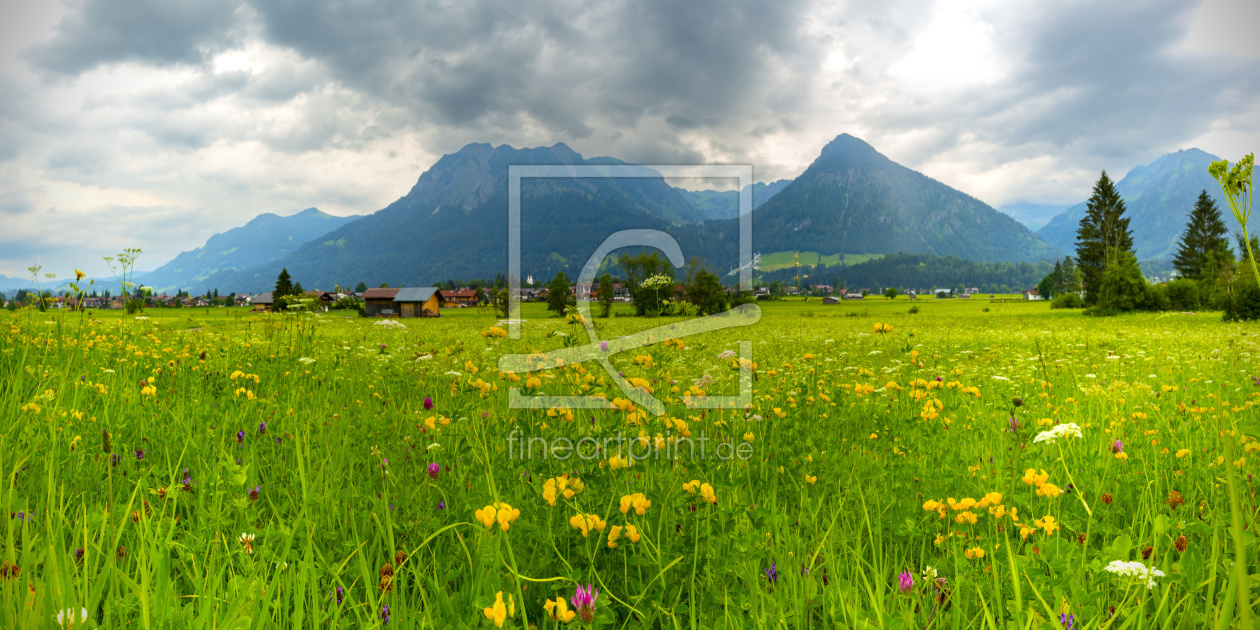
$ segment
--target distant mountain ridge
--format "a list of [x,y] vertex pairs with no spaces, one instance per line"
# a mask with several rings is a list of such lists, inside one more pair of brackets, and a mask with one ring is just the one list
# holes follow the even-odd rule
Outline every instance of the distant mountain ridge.
[[1062,252],[1038,238],[1019,222],[970,196],[890,160],[861,139],[843,133],[825,146],[816,160],[800,175],[753,214],[753,239],[760,251],[804,250],[830,254],[897,253],[924,253],[983,261],[1032,261],[1058,257]]
[[1036,231],[1043,227],[1056,216],[1068,210],[1071,206],[1065,204],[1061,205],[1028,203],[1014,203],[1001,206],[997,208],[1001,212],[1013,217],[1031,230]]
[[[213,236],[202,247],[179,254],[174,260],[145,275],[143,283],[159,293],[181,289],[194,289],[198,292],[221,287],[208,286],[205,281],[216,273],[237,269],[251,268],[282,257],[315,238],[360,218],[356,216],[342,217],[326,214],[312,207],[287,217],[265,212],[244,225]],[[220,288],[230,292],[230,287]]]
[[[335,284],[429,284],[446,279],[488,278],[507,269],[507,169],[509,165],[624,165],[619,159],[604,157],[587,160],[564,144],[533,148],[471,144],[443,157],[422,175],[408,193],[384,209],[311,240],[282,258],[247,269],[222,270],[202,281],[199,287],[231,287],[252,292],[269,289],[282,266],[309,288],[328,288]],[[1014,220],[971,197],[890,161],[861,140],[845,134],[832,141],[802,176],[790,182],[765,184],[763,192],[779,189],[754,212],[754,248],[759,251],[807,250],[832,253],[931,253],[983,260],[1022,261],[1052,258],[1061,254]],[[737,260],[738,224],[736,219],[703,220],[706,212],[715,212],[714,195],[695,195],[655,178],[525,178],[521,191],[522,273],[550,279],[559,269],[574,277],[595,247],[616,230],[636,228],[667,230],[680,244],[685,256],[699,255],[719,269]]]
[[[1194,147],[1164,155],[1148,165],[1135,167],[1117,183],[1117,189],[1126,203],[1126,216],[1130,217],[1136,253],[1139,260],[1170,259],[1175,253],[1177,243],[1200,192],[1206,190],[1222,212],[1228,213],[1228,207],[1221,196],[1219,185],[1208,172],[1209,163],[1221,159]],[[1086,202],[1081,202],[1055,217],[1037,233],[1048,242],[1070,253],[1074,253],[1077,227],[1086,210]]]
[[[704,220],[717,220],[734,218],[738,216],[739,206],[739,191],[732,190],[724,191],[709,190],[693,191],[679,189],[682,193],[700,212]],[[770,183],[760,182],[751,185],[752,207],[755,210],[791,183],[791,179],[781,179]]]

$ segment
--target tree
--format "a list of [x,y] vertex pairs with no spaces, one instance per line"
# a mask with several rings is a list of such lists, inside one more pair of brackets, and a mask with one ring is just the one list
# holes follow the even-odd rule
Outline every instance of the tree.
[[1217,252],[1228,247],[1228,232],[1219,209],[1204,189],[1200,194],[1190,215],[1178,245],[1178,250],[1173,260],[1173,265],[1182,277],[1197,280],[1201,280],[1209,252]]
[[617,264],[625,274],[625,283],[630,292],[637,315],[644,315],[650,307],[657,303],[658,295],[656,290],[643,291],[641,286],[642,282],[651,277],[663,274],[669,278],[673,278],[675,274],[674,266],[657,251],[645,251],[636,255],[624,254],[619,257]]
[[559,314],[563,314],[566,306],[571,295],[569,280],[563,271],[559,271],[549,284],[548,287],[549,293],[547,298],[548,306],[548,310]]
[[1086,304],[1099,302],[1104,271],[1119,259],[1122,252],[1133,253],[1132,235],[1129,226],[1129,218],[1125,217],[1125,203],[1104,170],[1093,189],[1093,193],[1087,204],[1086,214],[1081,220],[1077,233],[1076,261],[1082,273]]
[[598,280],[598,289],[597,296],[600,307],[600,316],[606,318],[610,316],[614,297],[614,292],[613,279],[609,273],[604,273]]
[[287,268],[283,268],[277,278],[273,292],[273,299],[288,295],[293,292],[293,285],[289,274]]
[[702,268],[693,276],[691,284],[686,287],[688,301],[695,305],[700,314],[713,314],[726,310],[727,300],[726,292],[719,277],[706,269]]
[[1037,293],[1043,298],[1048,300],[1053,298],[1055,292],[1054,287],[1056,283],[1056,277],[1060,272],[1058,265],[1056,263],[1056,272],[1046,275],[1037,286]]
[[1080,289],[1080,282],[1079,271],[1070,256],[1066,256],[1061,263],[1056,263],[1057,275],[1053,292],[1057,295],[1065,293],[1079,293]]
[[303,296],[305,292],[300,282],[300,281],[293,285],[290,295],[297,296]]
[[887,299],[895,299],[898,294],[898,289],[890,287],[885,290],[884,294]]
[[362,293],[367,290],[367,286],[364,281],[360,281],[356,286],[354,290],[355,293]]
[[379,288],[389,288],[389,287],[388,283],[384,282],[382,282],[379,286]]
[[1148,286],[1135,257],[1131,252],[1121,251],[1114,262],[1104,272],[1097,305],[1102,311],[1128,311],[1137,310],[1144,307],[1144,298]]

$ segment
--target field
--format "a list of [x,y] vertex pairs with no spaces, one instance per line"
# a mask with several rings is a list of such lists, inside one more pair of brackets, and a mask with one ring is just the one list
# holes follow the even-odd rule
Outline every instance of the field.
[[[0,498],[9,513],[0,568],[0,628],[49,628],[67,610],[87,628],[548,628],[582,624],[611,628],[1243,628],[1256,602],[1256,468],[1260,463],[1260,329],[1205,314],[1148,314],[1096,320],[1036,303],[868,299],[859,303],[765,302],[757,325],[655,344],[610,359],[667,405],[662,418],[622,401],[618,410],[510,409],[507,392],[623,396],[596,363],[529,374],[502,374],[497,368],[500,355],[548,351],[586,338],[582,327],[526,304],[520,341],[498,336],[499,319],[487,309],[444,310],[441,319],[374,320],[336,315],[261,315],[230,309],[147,310],[143,315],[19,312],[0,325],[0,468],[7,476]],[[737,393],[739,339],[752,340],[755,381],[750,408],[726,411],[688,409],[685,400]],[[621,316],[594,320],[602,339],[615,339],[663,322]],[[574,589],[597,588],[594,606],[575,611]]]
[[795,255],[802,266],[832,266],[840,264],[852,265],[876,259],[882,258],[884,254],[845,254],[843,258],[840,254],[821,255],[817,252],[804,251],[800,252],[775,252],[763,255],[761,269],[768,271],[792,267]]

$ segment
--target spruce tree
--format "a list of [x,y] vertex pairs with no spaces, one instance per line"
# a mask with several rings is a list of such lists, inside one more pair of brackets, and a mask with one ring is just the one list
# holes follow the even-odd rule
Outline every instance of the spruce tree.
[[1132,235],[1129,226],[1129,218],[1125,217],[1125,205],[1109,176],[1103,171],[1093,189],[1093,193],[1087,204],[1086,216],[1081,219],[1077,234],[1076,261],[1082,275],[1085,302],[1091,305],[1098,302],[1104,273],[1107,267],[1116,263],[1122,252],[1133,253]]
[[1178,250],[1173,261],[1174,266],[1180,275],[1187,278],[1201,281],[1209,253],[1228,248],[1228,232],[1220,212],[1213,201],[1203,189],[1189,217],[1178,246]]
[[293,285],[289,274],[286,268],[282,268],[275,285],[273,293],[273,298],[277,298],[291,294],[293,290]]

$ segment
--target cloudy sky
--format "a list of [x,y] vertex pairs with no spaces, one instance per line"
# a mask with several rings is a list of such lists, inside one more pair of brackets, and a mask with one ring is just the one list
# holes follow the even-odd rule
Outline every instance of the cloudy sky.
[[1072,203],[1083,200],[1101,168],[1118,175],[1176,149],[1197,147],[1233,160],[1260,147],[1260,51],[1254,32],[1260,9],[1255,0],[1105,2],[1000,0],[766,1],[453,2],[257,0],[0,0],[0,274],[22,277],[33,262],[63,277],[77,266],[93,274],[108,273],[100,259],[125,247],[143,247],[139,268],[149,270],[264,211],[287,215],[310,206],[341,215],[374,212],[405,193],[437,158],[472,142],[534,146],[564,142],[586,156],[613,155],[635,163],[752,163],[759,181],[795,176],[840,132],[859,136],[893,159],[997,206],[1015,202]]

